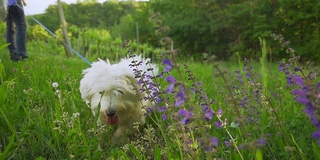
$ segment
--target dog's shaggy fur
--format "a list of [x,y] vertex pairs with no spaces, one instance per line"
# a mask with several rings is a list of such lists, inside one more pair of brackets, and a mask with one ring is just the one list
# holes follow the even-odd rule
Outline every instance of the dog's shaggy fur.
[[[117,129],[114,135],[116,139],[128,131],[133,131],[134,123],[145,124],[145,110],[144,106],[149,105],[148,101],[144,100],[146,93],[140,91],[141,87],[138,84],[134,74],[133,69],[138,67],[138,69],[150,75],[157,74],[158,70],[157,66],[153,64],[145,64],[150,59],[144,59],[139,56],[132,58],[125,58],[116,64],[110,64],[109,60],[105,61],[101,60],[92,64],[90,68],[83,70],[83,77],[80,83],[80,88],[81,96],[90,107],[95,115],[100,105],[98,124],[102,125],[105,124],[117,124]],[[143,61],[142,65],[130,67],[128,66],[132,63],[133,59],[138,62]],[[147,70],[149,68],[153,68],[152,72]]]

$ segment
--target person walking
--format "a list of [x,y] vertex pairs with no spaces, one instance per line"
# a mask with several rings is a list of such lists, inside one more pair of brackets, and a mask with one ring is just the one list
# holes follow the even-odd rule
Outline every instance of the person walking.
[[9,44],[8,48],[10,53],[10,57],[12,61],[16,61],[23,60],[28,58],[27,49],[26,51],[27,27],[27,22],[25,18],[24,9],[23,11],[23,6],[27,6],[25,0],[8,0],[8,8],[6,22],[6,27],[7,25],[6,32],[6,39]]

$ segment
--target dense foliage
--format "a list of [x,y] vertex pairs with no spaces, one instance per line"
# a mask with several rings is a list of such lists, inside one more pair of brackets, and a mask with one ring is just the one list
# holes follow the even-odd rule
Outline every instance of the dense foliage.
[[[319,22],[320,10],[320,2],[315,0],[304,0],[300,1],[290,0],[241,0],[237,1],[215,0],[151,0],[147,2],[121,1],[107,1],[102,4],[88,1],[69,5],[62,3],[69,26],[75,26],[81,29],[90,28],[95,28],[99,30],[108,30],[113,38],[121,37],[122,40],[135,40],[139,39],[137,43],[148,43],[154,47],[159,46],[158,41],[159,37],[170,36],[174,41],[174,45],[179,48],[180,52],[186,55],[190,54],[195,57],[201,57],[204,53],[224,59],[234,58],[238,54],[252,58],[256,58],[260,57],[259,50],[259,38],[264,38],[271,41],[270,34],[273,33],[285,35],[300,56],[306,59],[319,59],[320,28]],[[56,5],[52,5],[47,9],[45,14],[34,15],[51,30],[56,31],[59,27],[60,22]],[[284,58],[285,56],[275,49],[279,45],[268,40],[269,44],[268,50],[271,54],[270,58],[275,59]],[[160,35],[154,31],[159,28],[166,31],[166,35]],[[37,24],[30,19],[29,23],[32,27]],[[140,33],[138,37],[136,31],[137,27]]]

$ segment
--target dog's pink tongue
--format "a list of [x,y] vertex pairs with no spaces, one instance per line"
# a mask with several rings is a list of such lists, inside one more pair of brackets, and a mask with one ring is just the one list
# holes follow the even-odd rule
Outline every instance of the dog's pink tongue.
[[112,117],[107,117],[107,124],[112,125],[119,123],[118,122],[118,116],[116,115]]

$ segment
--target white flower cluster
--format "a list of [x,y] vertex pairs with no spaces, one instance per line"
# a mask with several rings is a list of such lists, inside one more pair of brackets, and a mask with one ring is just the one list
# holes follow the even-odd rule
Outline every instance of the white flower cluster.
[[57,95],[60,100],[61,97],[61,93],[59,89],[58,88],[59,84],[57,82],[54,82],[53,81],[52,86],[55,90],[55,94]]

